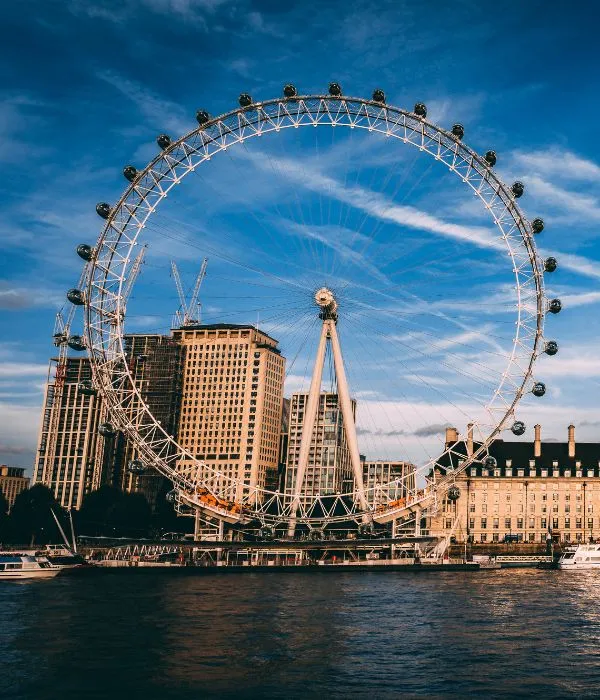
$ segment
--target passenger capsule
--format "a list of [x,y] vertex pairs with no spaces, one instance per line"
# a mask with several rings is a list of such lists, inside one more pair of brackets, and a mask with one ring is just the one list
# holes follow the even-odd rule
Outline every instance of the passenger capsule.
[[517,181],[511,186],[511,191],[513,194],[514,198],[519,198],[523,195],[524,191],[524,186],[521,182]]
[[146,469],[143,463],[139,460],[131,460],[128,465],[127,471],[132,474],[140,474],[145,473]]
[[241,107],[249,107],[252,103],[252,99],[250,95],[246,93],[241,93],[238,100]]
[[66,296],[68,300],[73,304],[77,306],[84,305],[85,301],[85,296],[84,291],[74,288],[68,291]]
[[175,489],[172,490],[166,493],[165,498],[167,502],[173,503],[175,502],[177,493]]
[[558,351],[558,345],[556,341],[551,340],[546,342],[544,351],[547,355],[552,356],[556,355]]
[[551,313],[556,314],[560,312],[562,308],[562,304],[560,300],[556,298],[555,299],[550,300],[548,309]]
[[451,485],[453,486],[450,486],[447,492],[447,499],[450,501],[454,502],[458,500],[460,496],[461,492],[459,487],[455,485]]
[[386,99],[384,91],[380,89],[375,89],[373,92],[372,96],[372,100],[379,103],[385,104]]
[[544,222],[541,218],[537,218],[532,221],[532,227],[533,233],[538,234],[542,232],[544,228]]
[[484,158],[486,162],[490,167],[494,167],[496,165],[497,159],[496,151],[490,150],[485,153]]
[[329,84],[329,86],[328,91],[330,95],[335,96],[341,96],[342,94],[342,90],[341,85],[335,82],[333,82]]
[[275,535],[275,532],[273,528],[268,526],[264,526],[260,528],[260,535],[261,539],[266,540],[270,540],[274,539]]
[[81,258],[86,261],[92,261],[94,251],[92,247],[87,244],[79,244],[76,249],[77,255]]
[[128,165],[124,167],[123,172],[124,177],[130,182],[133,182],[137,176],[138,173],[136,168],[134,166]]
[[198,110],[196,113],[196,119],[199,125],[203,126],[205,124],[209,121],[210,121],[210,116],[208,112],[204,110]]
[[78,385],[78,391],[82,394],[88,396],[96,395],[96,391],[91,380],[82,380]]
[[105,438],[109,438],[113,436],[115,432],[114,428],[110,422],[106,422],[99,425],[98,429],[98,433]]
[[415,114],[420,117],[425,118],[427,115],[427,109],[425,104],[420,102],[415,104],[414,109],[414,114]]
[[70,348],[76,351],[85,351],[86,347],[84,339],[78,335],[73,335],[68,338],[67,344]]
[[99,216],[104,219],[108,219],[111,212],[111,208],[109,204],[104,202],[96,204],[96,211]]
[[544,262],[544,270],[549,273],[554,272],[557,268],[557,260],[553,257],[548,257]]
[[484,462],[484,466],[488,468],[492,469],[497,467],[497,460],[493,456],[489,455],[485,458]]
[[296,97],[295,96],[297,95],[297,91],[296,87],[292,84],[287,84],[284,86],[283,93],[286,98]]
[[67,342],[67,337],[64,333],[60,332],[53,334],[53,344],[57,347]]
[[156,141],[159,147],[163,150],[167,149],[171,144],[171,138],[166,134],[161,134],[157,137]]
[[536,382],[533,387],[532,390],[533,395],[537,397],[543,397],[546,392],[546,387],[544,383],[542,382]]
[[459,125],[458,123],[453,125],[452,130],[451,130],[453,135],[459,140],[463,138],[464,136],[464,128],[460,123]]
[[517,436],[521,436],[525,433],[526,429],[525,423],[521,421],[515,421],[511,428],[512,433]]

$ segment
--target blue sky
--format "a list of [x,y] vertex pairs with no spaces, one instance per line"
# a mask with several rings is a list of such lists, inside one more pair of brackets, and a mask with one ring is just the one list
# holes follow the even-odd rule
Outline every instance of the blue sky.
[[[101,228],[94,207],[97,201],[114,201],[125,186],[120,170],[128,162],[140,167],[156,153],[155,136],[162,131],[177,136],[192,128],[198,107],[217,115],[236,106],[240,91],[264,100],[279,95],[285,82],[293,82],[303,94],[324,92],[330,80],[339,81],[347,95],[369,96],[375,87],[384,88],[389,103],[410,109],[418,99],[427,103],[431,119],[441,124],[464,123],[467,143],[480,152],[493,148],[499,153],[498,170],[508,183],[520,178],[527,187],[521,203],[528,217],[542,216],[547,224],[537,243],[545,254],[556,254],[561,268],[548,280],[549,294],[563,298],[564,312],[548,319],[546,335],[560,342],[559,356],[540,359],[537,374],[550,389],[544,400],[527,399],[520,416],[530,425],[541,421],[545,437],[563,438],[572,420],[580,440],[596,440],[598,431],[600,256],[597,229],[600,219],[600,155],[595,137],[597,54],[593,5],[583,13],[565,13],[563,2],[429,2],[427,10],[405,2],[260,3],[211,0],[149,0],[36,2],[32,0],[3,8],[2,39],[2,188],[0,304],[0,461],[29,468],[32,464],[54,315],[81,271],[74,245],[95,240]],[[289,364],[288,390],[304,387],[316,336],[311,314],[310,290],[326,282],[339,289],[347,315],[340,325],[353,392],[358,398],[361,448],[371,456],[407,456],[417,460],[432,450],[441,426],[452,421],[462,426],[493,383],[511,335],[507,304],[509,280],[494,253],[434,232],[431,227],[386,221],[335,196],[335,185],[354,186],[474,234],[490,223],[459,184],[401,145],[378,139],[317,132],[249,145],[214,163],[163,208],[148,234],[146,263],[129,306],[128,330],[166,330],[177,302],[167,265],[175,258],[189,284],[204,254],[211,260],[203,291],[204,320],[258,321],[280,339]],[[451,319],[415,315],[420,305],[433,305]],[[389,313],[399,305],[413,313],[409,322]],[[394,286],[387,301],[371,290]]]

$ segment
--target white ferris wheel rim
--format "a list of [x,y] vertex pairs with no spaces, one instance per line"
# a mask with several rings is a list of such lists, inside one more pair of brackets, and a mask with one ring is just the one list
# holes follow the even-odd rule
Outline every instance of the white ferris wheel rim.
[[[514,271],[517,318],[513,346],[499,385],[487,405],[491,429],[477,439],[478,448],[469,455],[459,453],[455,443],[444,450],[440,455],[416,467],[418,475],[434,469],[446,455],[462,460],[451,479],[487,452],[489,445],[515,416],[516,406],[532,382],[534,363],[540,353],[546,307],[542,262],[536,249],[531,225],[517,205],[513,195],[487,162],[451,133],[412,112],[364,98],[324,95],[310,95],[256,102],[211,119],[171,143],[137,174],[110,212],[85,272],[85,335],[95,383],[106,400],[112,421],[134,442],[145,462],[172,481],[180,499],[185,503],[232,521],[253,517],[264,523],[283,523],[292,517],[282,500],[284,494],[257,487],[251,488],[235,513],[226,513],[221,505],[209,507],[198,498],[199,487],[212,494],[211,480],[221,476],[220,472],[181,446],[155,419],[136,386],[127,363],[123,343],[123,324],[125,317],[125,288],[140,234],[162,200],[184,177],[215,155],[250,138],[302,126],[343,126],[376,132],[414,146],[444,164],[467,184],[488,210],[504,241]],[[356,506],[356,493],[319,497],[295,516],[297,522],[320,525],[365,516]],[[439,480],[429,494],[416,493],[393,511],[397,515],[419,502],[431,501],[449,485],[451,478]],[[189,460],[211,477],[200,480],[175,469],[179,459]],[[240,482],[234,477],[230,482],[234,493]],[[217,498],[231,503],[227,493],[221,492]]]

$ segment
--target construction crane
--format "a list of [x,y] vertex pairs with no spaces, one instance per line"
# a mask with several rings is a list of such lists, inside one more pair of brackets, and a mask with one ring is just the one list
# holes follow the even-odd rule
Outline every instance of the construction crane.
[[186,299],[178,269],[175,262],[171,260],[171,268],[172,276],[175,282],[180,302],[180,307],[175,316],[175,325],[181,327],[198,324],[200,323],[201,313],[201,304],[198,300],[201,286],[206,274],[208,259],[204,258],[189,301]]
[[132,265],[122,290],[122,297],[125,307],[133,286],[138,276],[143,263],[147,248],[147,245],[144,245],[136,257]]

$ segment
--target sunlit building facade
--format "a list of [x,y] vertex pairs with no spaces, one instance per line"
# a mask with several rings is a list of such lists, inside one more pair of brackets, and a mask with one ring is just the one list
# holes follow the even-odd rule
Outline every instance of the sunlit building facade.
[[430,534],[451,534],[459,542],[468,540],[474,543],[503,542],[507,541],[541,543],[549,538],[562,542],[580,542],[600,538],[600,443],[576,443],[574,426],[569,426],[567,442],[542,442],[540,425],[535,427],[534,442],[506,442],[498,439],[491,445],[489,453],[496,461],[496,465],[491,468],[480,463],[474,464],[455,479],[462,493],[455,503],[443,499],[439,513],[429,521]]
[[[172,334],[182,349],[182,394],[178,431],[179,443],[198,459],[205,461],[209,467],[204,476],[210,479],[213,489],[231,498],[239,499],[255,487],[264,488],[267,482],[273,483],[278,469],[285,363],[274,339],[250,325],[215,324],[175,329]],[[240,480],[236,492],[232,491],[233,479]],[[185,469],[193,466],[182,460],[180,468]]]
[[29,487],[30,478],[24,475],[24,468],[15,467],[11,467],[7,465],[0,465],[0,489],[7,501],[9,510],[13,507],[17,495]]
[[[341,408],[336,393],[321,393],[311,443],[308,461],[301,493],[301,500],[306,504],[310,503],[315,497],[340,493],[350,493],[353,489],[353,474],[350,453],[347,443]],[[294,393],[291,398],[289,422],[286,476],[286,494],[291,498],[294,492],[306,406],[308,399],[308,393]],[[356,403],[352,401],[353,416],[355,416]]]

